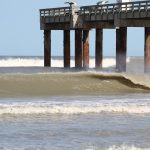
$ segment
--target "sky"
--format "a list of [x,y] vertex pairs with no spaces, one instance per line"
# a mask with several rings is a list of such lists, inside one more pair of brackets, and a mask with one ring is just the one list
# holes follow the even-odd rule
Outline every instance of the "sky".
[[[0,56],[43,56],[43,31],[40,30],[39,9],[46,8],[63,7],[67,6],[64,4],[65,0],[0,0]],[[144,28],[128,28],[127,55],[130,56],[144,56]],[[116,47],[115,36],[115,29],[104,29],[104,37],[103,41],[104,49],[104,56],[115,56]],[[52,31],[52,56],[63,56],[63,31]],[[94,29],[90,31],[90,55],[93,56],[95,55],[95,31]],[[76,0],[79,6],[88,5],[92,5],[96,4],[97,0]],[[74,56],[74,33],[72,30],[71,35],[71,55]],[[109,3],[115,2],[114,0],[110,0]]]

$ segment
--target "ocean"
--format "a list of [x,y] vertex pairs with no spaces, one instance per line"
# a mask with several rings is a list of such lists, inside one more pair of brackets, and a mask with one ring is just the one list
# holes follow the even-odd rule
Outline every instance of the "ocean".
[[0,150],[150,150],[150,78],[149,74],[144,74],[144,62],[142,57],[127,57],[127,73],[117,73],[115,67],[115,57],[105,57],[103,61],[103,70],[94,70],[94,58],[90,57],[90,69],[85,71],[83,70],[76,70],[74,67],[74,58],[71,59],[71,69],[63,69],[62,57],[52,57],[52,68],[43,68],[43,57],[4,57],[0,57]]

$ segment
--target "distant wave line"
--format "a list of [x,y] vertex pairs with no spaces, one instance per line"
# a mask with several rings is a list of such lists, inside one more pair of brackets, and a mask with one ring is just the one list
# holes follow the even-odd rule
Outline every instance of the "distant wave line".
[[[8,58],[3,58],[5,59],[1,58],[0,59],[0,67],[21,67],[36,66],[42,67],[43,65],[43,59],[37,57],[33,58],[15,58],[17,57],[13,58],[14,57],[10,58],[12,57]],[[103,61],[103,66],[104,68],[109,67],[115,66],[116,65],[116,61],[115,58],[104,58]],[[63,59],[52,58],[52,67],[63,67]],[[96,59],[92,58],[90,60],[90,67],[95,67],[95,60]],[[74,67],[75,66],[75,62],[74,59],[71,59],[71,67]],[[130,60],[130,58],[127,58],[127,62],[131,61]]]

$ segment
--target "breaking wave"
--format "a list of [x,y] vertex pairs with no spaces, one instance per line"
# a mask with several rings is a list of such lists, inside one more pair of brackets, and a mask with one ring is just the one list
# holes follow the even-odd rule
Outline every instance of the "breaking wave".
[[[62,67],[63,63],[61,57],[55,58],[52,59],[52,68],[46,68],[42,67],[43,65],[43,57],[5,57],[0,57],[0,97],[31,97],[54,96],[69,96],[76,95],[74,96],[87,95],[114,95],[118,94],[118,95],[134,93],[150,93],[150,79],[149,75],[142,75],[144,74],[139,75],[131,74],[132,75],[126,74],[121,74],[113,73],[106,69],[105,72],[101,72],[93,70],[86,71],[86,72],[73,69],[66,70],[61,68],[55,68],[58,67]],[[103,63],[103,67],[110,67],[108,68],[115,67],[115,58],[104,58]],[[93,57],[90,60],[91,67],[94,67],[95,61]],[[73,57],[71,60],[71,67],[74,63]],[[130,58],[128,58],[126,62],[130,62]],[[131,66],[134,68],[132,65],[128,65]]]
[[24,97],[51,96],[56,96],[67,95],[65,96],[78,95],[114,95],[118,94],[118,95],[134,93],[149,93],[150,91],[149,85],[148,83],[150,82],[143,82],[138,78],[135,80],[128,76],[120,74],[108,74],[88,72],[89,73],[63,73],[33,74],[28,75],[22,74],[9,75],[3,74],[5,75],[0,75],[0,97]]

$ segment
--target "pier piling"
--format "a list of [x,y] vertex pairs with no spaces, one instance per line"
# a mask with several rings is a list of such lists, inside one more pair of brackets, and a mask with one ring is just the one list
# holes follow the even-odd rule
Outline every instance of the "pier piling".
[[96,29],[96,42],[95,49],[96,47],[95,52],[95,65],[97,69],[101,69],[102,67],[103,53],[103,29]]
[[64,30],[64,66],[65,68],[69,68],[70,66],[70,30]]
[[89,30],[83,30],[83,68],[88,69],[89,67]]
[[126,70],[126,53],[127,49],[126,51],[127,43],[127,28],[125,27],[121,27],[117,29],[116,30],[116,68],[118,72],[125,72]]
[[75,32],[75,67],[78,68],[82,68],[82,56],[83,54],[82,49],[83,51],[82,45],[83,47],[82,42],[82,30],[80,29],[76,29]]
[[145,41],[144,56],[144,65],[145,63],[144,69],[145,73],[150,73],[150,28],[149,27],[145,27]]
[[44,30],[44,66],[46,67],[50,67],[51,65],[51,31],[49,30]]

